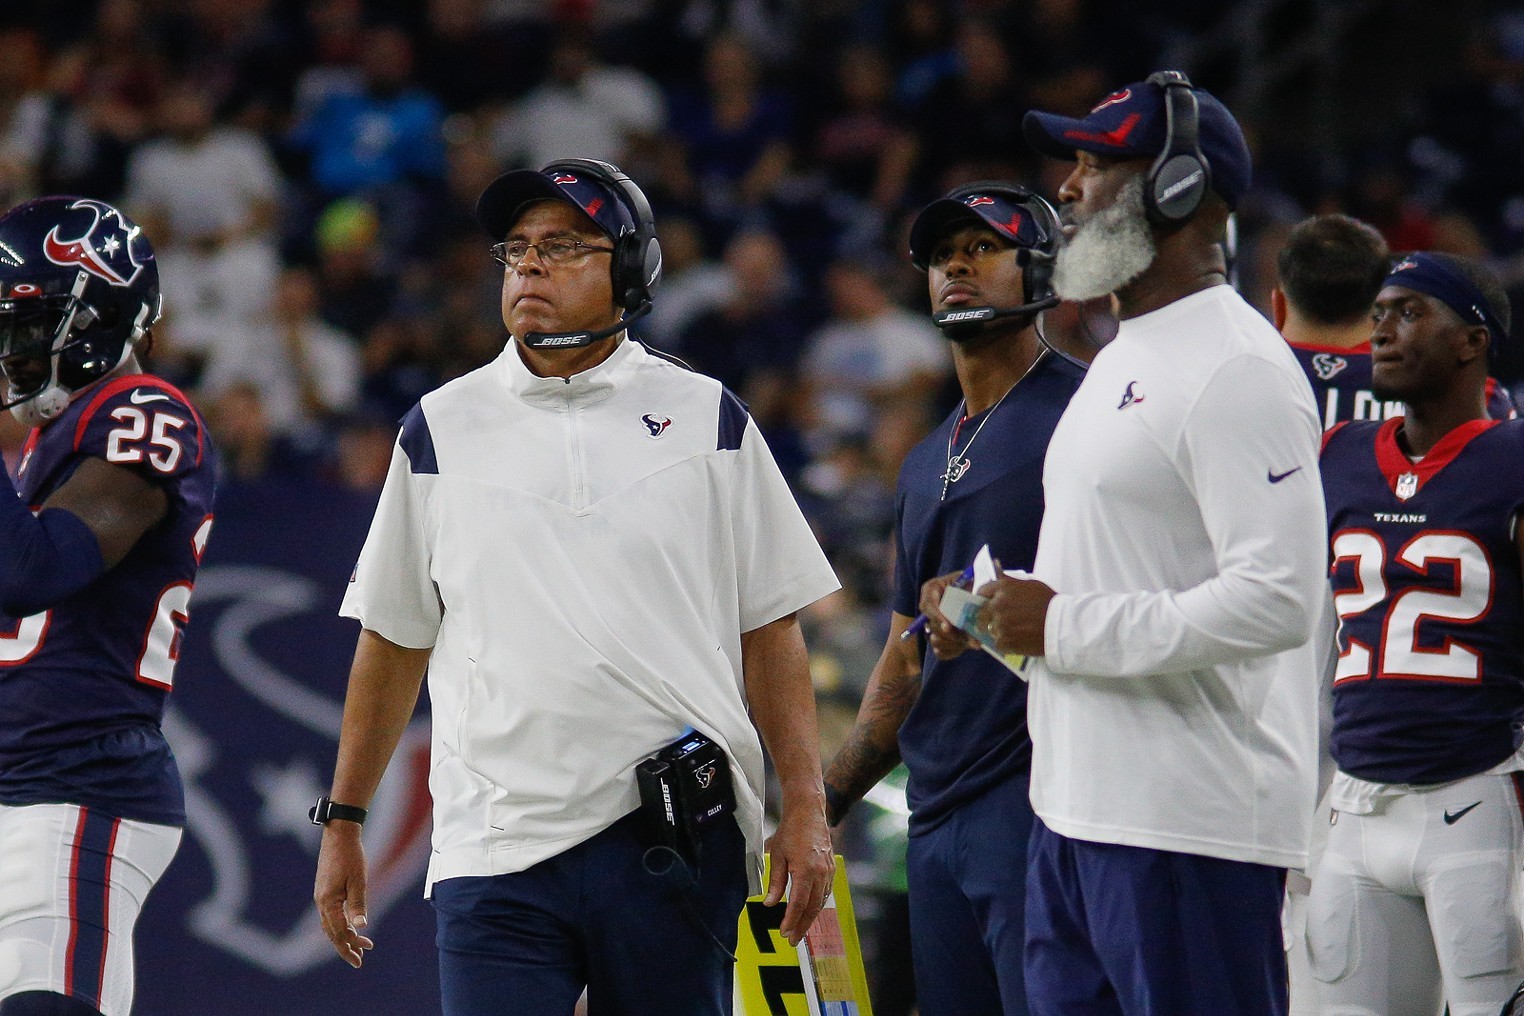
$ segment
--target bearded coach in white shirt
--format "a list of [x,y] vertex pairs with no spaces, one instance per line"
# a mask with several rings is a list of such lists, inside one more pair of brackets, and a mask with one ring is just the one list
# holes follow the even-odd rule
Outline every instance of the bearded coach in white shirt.
[[[1077,162],[1059,191],[1066,237],[1053,280],[1060,297],[1084,301],[1111,293],[1121,328],[1099,354],[1052,436],[1044,467],[1045,511],[1032,581],[1006,577],[982,590],[991,599],[979,617],[1003,649],[1029,655],[1034,826],[1028,875],[1026,977],[1033,1014],[1284,1015],[1288,1002],[1280,914],[1286,868],[1303,866],[1315,799],[1318,685],[1330,634],[1318,464],[1320,427],[1309,387],[1281,336],[1227,284],[1221,245],[1229,212],[1249,186],[1250,158],[1240,128],[1220,102],[1171,71],[1110,94],[1080,120],[1032,111],[1024,122],[1027,138],[1041,153]],[[964,648],[938,612],[931,636],[939,654]],[[927,587],[922,609],[933,607],[943,580]]]
[[[823,904],[835,868],[825,815],[811,679],[795,613],[838,585],[745,406],[717,382],[651,352],[624,332],[648,308],[661,263],[649,206],[636,185],[610,164],[565,159],[542,169],[507,173],[486,189],[476,211],[504,268],[502,316],[512,339],[494,362],[427,395],[404,419],[388,479],[341,612],[363,623],[350,678],[333,787],[312,813],[325,826],[315,893],[324,928],[342,957],[357,968],[372,941],[364,935],[366,871],[359,822],[413,708],[426,667],[432,706],[433,850],[426,884],[438,917],[441,984],[445,1016],[569,1016],[585,986],[591,1011],[646,1016],[729,1014],[738,915],[748,891],[761,891],[763,736],[783,787],[766,903],[776,903],[790,883],[781,932],[797,944]],[[690,744],[690,729],[711,738],[730,765],[735,814],[702,810],[695,870],[670,869],[641,821],[636,767],[671,743]],[[723,768],[706,764],[694,777],[708,791]]]

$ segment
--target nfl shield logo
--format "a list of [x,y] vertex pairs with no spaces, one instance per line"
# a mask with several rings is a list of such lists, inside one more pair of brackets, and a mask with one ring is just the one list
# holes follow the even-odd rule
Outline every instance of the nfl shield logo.
[[1418,479],[1415,473],[1408,472],[1399,475],[1395,488],[1395,494],[1401,500],[1406,501],[1416,494],[1418,486]]

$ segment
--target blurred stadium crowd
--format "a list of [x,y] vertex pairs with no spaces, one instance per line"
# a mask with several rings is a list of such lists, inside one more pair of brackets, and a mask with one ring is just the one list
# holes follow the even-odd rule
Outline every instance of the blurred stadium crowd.
[[[0,207],[43,193],[75,193],[118,202],[143,225],[159,256],[167,309],[150,364],[195,396],[216,432],[227,483],[269,478],[379,489],[398,419],[425,391],[496,356],[506,339],[497,309],[500,274],[470,213],[479,191],[501,170],[572,156],[616,161],[651,197],[666,258],[665,280],[639,337],[721,379],[747,401],[847,586],[809,619],[827,752],[848,722],[884,638],[895,476],[902,456],[957,400],[947,352],[927,316],[924,278],[907,265],[905,233],[916,210],[953,185],[980,178],[1020,180],[1051,196],[1061,175],[1027,148],[1018,129],[1028,107],[1080,114],[1114,86],[1177,65],[1237,112],[1257,147],[1255,188],[1240,210],[1239,288],[1263,305],[1284,231],[1309,212],[1346,211],[1378,226],[1395,250],[1436,249],[1489,258],[1517,290],[1524,271],[1524,7],[1457,0],[1441,19],[1424,0],[491,0],[32,0],[8,5],[0,34]],[[1104,308],[1066,309],[1049,324],[1061,342],[1100,342],[1108,332]],[[1524,387],[1524,342],[1515,342],[1497,372],[1516,392]],[[11,453],[22,436],[8,422],[0,438]]]

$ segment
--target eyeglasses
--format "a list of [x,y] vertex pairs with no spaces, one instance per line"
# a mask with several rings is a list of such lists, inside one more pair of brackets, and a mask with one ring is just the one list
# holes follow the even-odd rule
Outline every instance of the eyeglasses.
[[614,248],[590,245],[572,237],[557,236],[534,243],[523,241],[500,242],[489,248],[494,259],[507,267],[515,267],[523,261],[530,249],[534,249],[542,262],[552,265],[567,265],[594,253],[612,253]]

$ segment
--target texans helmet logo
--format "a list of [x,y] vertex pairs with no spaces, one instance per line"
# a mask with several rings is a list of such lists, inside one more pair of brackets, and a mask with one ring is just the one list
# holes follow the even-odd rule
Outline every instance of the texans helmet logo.
[[49,261],[65,267],[76,266],[115,286],[125,287],[131,285],[143,268],[132,252],[133,241],[140,231],[138,226],[126,227],[118,210],[109,204],[91,199],[81,199],[70,206],[71,210],[78,209],[90,212],[93,219],[80,236],[66,238],[61,235],[59,226],[54,226],[44,238],[43,251]]
[[1315,373],[1320,380],[1326,381],[1331,379],[1348,366],[1348,361],[1344,358],[1335,354],[1319,353],[1312,358],[1312,365]]
[[641,418],[652,438],[659,438],[673,422],[669,417],[646,414]]

